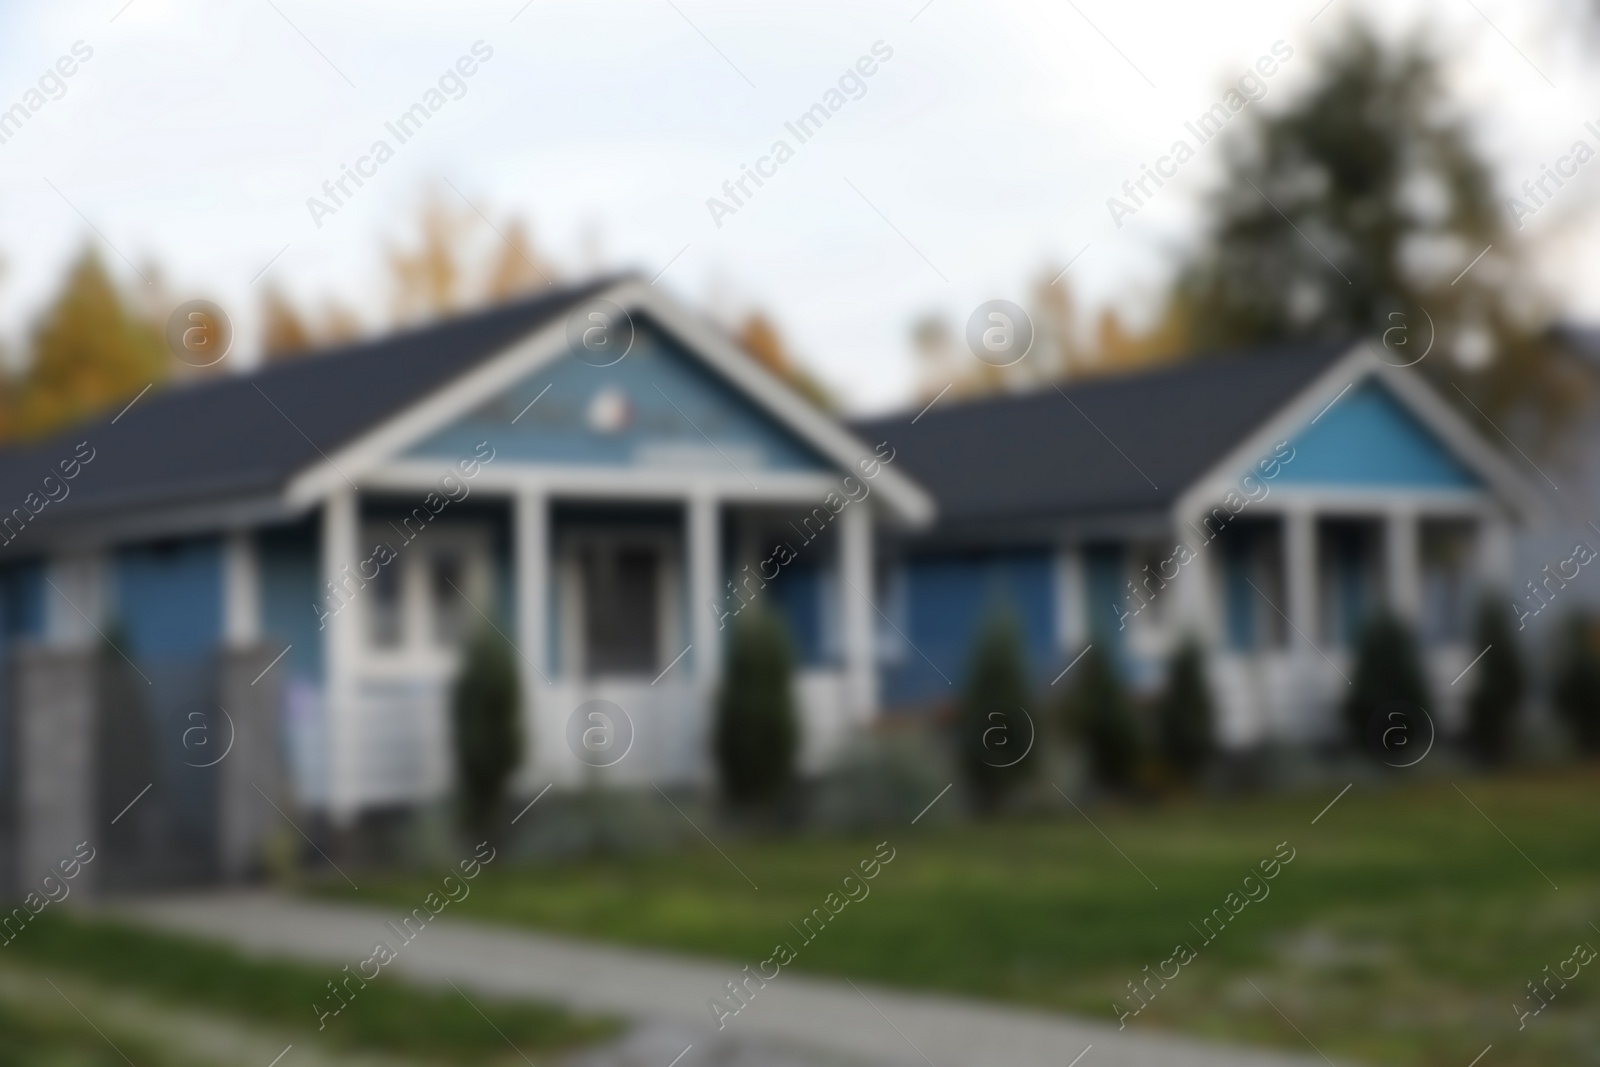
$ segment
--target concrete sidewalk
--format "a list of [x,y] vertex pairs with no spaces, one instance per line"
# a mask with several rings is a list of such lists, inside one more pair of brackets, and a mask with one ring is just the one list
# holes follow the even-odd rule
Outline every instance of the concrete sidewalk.
[[[695,1048],[677,1067],[734,1062],[846,1063],[924,1067],[1066,1067],[1092,1044],[1078,1067],[1305,1067],[1322,1059],[1245,1051],[1200,1041],[1118,1031],[1115,1026],[943,995],[908,992],[782,972],[719,1032],[707,1004],[752,960],[723,963],[591,942],[443,916],[403,947],[389,967],[424,985],[453,982],[468,994],[539,999],[586,1011],[617,1015],[642,1024],[609,1061],[662,1067],[687,1044]],[[380,938],[392,945],[398,940],[384,922],[400,920],[399,912],[318,902],[268,893],[232,893],[123,903],[117,913],[160,928],[215,939],[255,953],[326,962],[333,973],[368,957]],[[753,1057],[739,1053],[753,1041],[770,1053]]]

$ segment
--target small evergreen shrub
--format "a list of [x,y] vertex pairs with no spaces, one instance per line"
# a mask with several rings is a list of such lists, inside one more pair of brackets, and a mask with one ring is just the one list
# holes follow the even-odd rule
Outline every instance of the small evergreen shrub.
[[779,617],[759,610],[743,614],[730,635],[723,683],[717,697],[714,728],[714,753],[725,798],[737,807],[771,806],[787,793],[794,778],[799,742],[799,725],[792,694],[792,657],[787,633]]
[[1429,706],[1429,695],[1416,640],[1404,622],[1387,610],[1371,618],[1362,631],[1358,643],[1350,691],[1343,708],[1348,739],[1357,749],[1372,752],[1373,725],[1389,707],[1405,718],[1407,738],[1417,737],[1422,725],[1409,721]]
[[1588,614],[1577,614],[1567,620],[1557,646],[1553,697],[1556,709],[1566,723],[1579,750],[1587,755],[1600,754],[1600,653],[1596,649],[1596,621]]
[[1205,673],[1203,650],[1195,640],[1189,639],[1176,650],[1169,664],[1165,686],[1157,704],[1156,718],[1161,758],[1167,770],[1179,780],[1193,781],[1203,769],[1214,752],[1214,709]]
[[485,833],[503,804],[509,780],[520,762],[522,752],[519,673],[514,652],[498,631],[486,626],[473,635],[465,647],[462,666],[452,693],[453,744],[463,823],[473,833]]
[[1069,731],[1080,737],[1085,749],[1090,775],[1097,784],[1111,790],[1126,789],[1136,781],[1141,755],[1141,740],[1130,699],[1110,657],[1097,644],[1086,651],[1076,668],[1077,680],[1068,697],[1065,717]]
[[980,813],[992,812],[1029,772],[1037,727],[1027,708],[1030,698],[1021,638],[1011,614],[996,610],[985,621],[974,641],[956,719],[957,748],[960,767],[975,806]]
[[1467,748],[1479,761],[1491,765],[1503,763],[1511,757],[1514,743],[1516,722],[1525,683],[1524,672],[1504,600],[1486,598],[1479,610],[1472,648],[1487,649],[1474,667],[1475,683],[1467,701]]
[[943,791],[956,773],[945,738],[921,728],[881,729],[854,739],[841,753],[837,762],[818,782],[807,811],[810,824],[826,829],[854,832],[903,827],[921,815],[918,826],[932,826],[952,819],[960,809],[949,797],[929,808],[929,802]]

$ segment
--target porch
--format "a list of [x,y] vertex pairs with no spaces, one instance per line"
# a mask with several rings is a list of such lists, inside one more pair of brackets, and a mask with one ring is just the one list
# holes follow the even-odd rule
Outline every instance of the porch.
[[1135,626],[1129,644],[1149,659],[1167,654],[1185,632],[1209,635],[1220,742],[1238,749],[1270,741],[1317,745],[1342,739],[1340,708],[1355,670],[1355,650],[1362,628],[1377,610],[1385,607],[1404,621],[1415,634],[1434,706],[1427,709],[1441,735],[1454,733],[1464,725],[1464,699],[1471,686],[1452,684],[1481,650],[1471,646],[1477,609],[1484,595],[1507,587],[1511,561],[1509,520],[1486,496],[1472,494],[1284,492],[1232,520],[1219,534],[1198,511],[1179,524],[1178,538],[1199,547],[1168,618]]
[[795,653],[795,696],[802,727],[802,769],[817,769],[876,708],[872,642],[873,504],[868,499],[824,507],[837,486],[825,476],[763,472],[761,489],[701,470],[642,472],[552,470],[505,462],[484,465],[458,503],[407,511],[439,481],[432,464],[394,464],[361,486],[332,493],[320,510],[317,543],[326,607],[319,735],[325,759],[308,791],[338,819],[368,808],[410,804],[444,795],[451,786],[450,697],[466,635],[492,624],[514,645],[523,677],[525,750],[515,790],[531,795],[547,783],[701,784],[711,780],[712,705],[721,677],[725,636],[746,604],[778,613],[788,624]]

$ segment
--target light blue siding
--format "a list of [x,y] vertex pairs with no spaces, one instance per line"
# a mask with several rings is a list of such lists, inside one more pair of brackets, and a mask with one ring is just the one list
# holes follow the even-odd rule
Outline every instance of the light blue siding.
[[45,629],[44,582],[44,564],[38,560],[29,560],[0,569],[0,639],[9,644],[18,640],[42,638]]
[[314,606],[322,604],[318,537],[314,524],[310,521],[295,526],[270,528],[257,535],[257,550],[261,584],[261,610],[263,639],[267,645],[279,648],[292,645],[281,664],[285,675],[320,684],[323,677],[323,633]]
[[[211,752],[187,747],[190,727],[217,723],[218,675],[217,653],[222,639],[223,599],[223,554],[221,538],[209,536],[126,546],[116,550],[111,559],[115,609],[109,634],[135,665],[147,688],[134,679],[134,699],[142,704],[139,717],[155,750],[153,812],[165,809],[173,834],[200,870],[211,863],[210,829],[216,808],[217,771],[194,768],[194,761],[211,757]],[[221,752],[221,729],[205,734],[207,742],[214,736]]]
[[915,554],[904,563],[904,616],[897,622],[913,647],[899,649],[898,658],[883,674],[883,702],[889,707],[936,703],[956,698],[965,677],[977,632],[993,611],[1008,611],[1020,629],[1029,671],[1039,685],[1049,681],[1045,675],[1057,658],[1054,637],[1057,631],[1053,589],[1053,552],[1046,548],[967,553]]
[[1121,614],[1137,607],[1137,602],[1129,604],[1127,551],[1122,544],[1101,543],[1089,545],[1084,548],[1085,603],[1090,642],[1110,648],[1114,658],[1120,659],[1125,642],[1126,629]]
[[[8,564],[0,570],[0,836],[8,830],[8,821],[14,817],[8,808],[15,791],[16,760],[11,748],[15,732],[12,716],[13,679],[11,671],[12,653],[20,643],[42,637],[44,630],[44,565],[36,559]],[[0,885],[16,885],[17,872],[10,866],[14,861],[13,849],[0,848]]]
[[830,656],[825,632],[824,593],[825,570],[816,560],[800,559],[785,566],[769,584],[776,609],[787,627],[797,666],[819,667],[830,663],[835,657]]
[[1291,440],[1295,452],[1291,461],[1283,465],[1276,480],[1280,483],[1369,487],[1478,488],[1481,481],[1382,385],[1370,380],[1352,389]]
[[[632,350],[612,367],[594,367],[568,354],[508,389],[499,396],[414,446],[407,456],[453,462],[471,455],[476,444],[487,439],[496,450],[496,459],[617,467],[688,461],[729,472],[746,467],[790,471],[828,471],[833,465],[674,342],[640,321]],[[628,416],[623,426],[606,433],[590,425],[589,410],[598,393],[611,389],[626,399]]]
[[120,548],[114,555],[116,621],[127,642],[126,652],[137,661],[167,661],[209,656],[220,643],[222,628],[222,555],[220,538],[209,537]]

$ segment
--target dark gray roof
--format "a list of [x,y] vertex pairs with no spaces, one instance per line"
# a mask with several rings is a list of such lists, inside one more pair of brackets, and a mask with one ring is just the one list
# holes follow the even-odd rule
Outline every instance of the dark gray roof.
[[152,392],[125,410],[75,427],[52,439],[0,452],[0,515],[8,514],[84,440],[95,450],[94,459],[70,485],[69,496],[41,511],[38,526],[113,509],[175,506],[187,501],[243,498],[279,490],[292,475],[532,332],[561,317],[575,305],[618,280],[611,277],[377,339],[340,347],[238,376],[228,376]]
[[954,404],[940,402],[919,417],[914,413],[858,421],[851,427],[869,442],[888,441],[898,451],[894,461],[936,497],[941,527],[993,522],[1020,522],[1152,511],[1170,506],[1179,494],[1350,348],[1350,342],[1328,342],[1263,349],[1240,355],[1201,357],[1175,366]]

